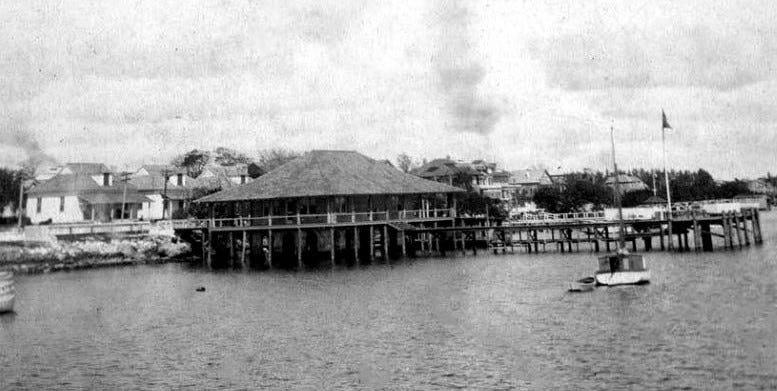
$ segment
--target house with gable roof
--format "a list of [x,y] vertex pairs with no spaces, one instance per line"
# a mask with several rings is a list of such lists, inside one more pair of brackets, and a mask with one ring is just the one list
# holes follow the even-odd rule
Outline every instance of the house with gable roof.
[[[138,211],[142,208],[142,204],[151,201],[139,193],[133,185],[115,182],[113,172],[102,163],[68,163],[54,177],[36,184],[27,192],[26,214],[32,223],[50,222],[55,223],[72,223],[88,221],[98,222],[106,222],[121,219],[134,219],[138,217]],[[124,216],[122,216],[122,205],[124,205]]]

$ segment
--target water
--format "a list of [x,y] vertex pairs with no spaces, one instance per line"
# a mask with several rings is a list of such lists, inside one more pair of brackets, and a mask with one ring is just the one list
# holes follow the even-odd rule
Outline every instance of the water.
[[[777,389],[777,214],[762,214],[765,245],[739,251],[691,254],[649,253],[653,282],[648,286],[600,288],[590,293],[566,293],[567,282],[591,273],[596,264],[594,254],[530,254],[420,259],[392,264],[307,272],[209,272],[178,264],[107,269],[17,277],[17,315],[0,316],[0,389],[158,389],[181,388],[204,389],[604,389]],[[206,292],[194,292],[201,285]]]

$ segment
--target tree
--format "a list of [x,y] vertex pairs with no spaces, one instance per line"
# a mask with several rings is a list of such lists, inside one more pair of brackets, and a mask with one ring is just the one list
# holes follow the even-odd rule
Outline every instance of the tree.
[[214,162],[222,166],[232,166],[238,164],[248,164],[252,163],[252,159],[242,153],[235,150],[223,147],[219,147],[214,150],[215,155]]
[[263,174],[268,172],[302,155],[298,152],[284,149],[277,148],[275,149],[260,151],[258,159],[256,164]]
[[406,173],[410,172],[414,167],[414,165],[411,157],[405,153],[402,153],[398,155],[396,159],[397,163],[397,167],[401,170]]
[[562,193],[557,187],[541,187],[534,194],[533,200],[537,207],[545,210],[551,213],[560,213],[562,210]]
[[205,166],[207,165],[210,159],[210,153],[207,151],[201,151],[197,149],[194,149],[176,157],[172,160],[171,164],[177,167],[186,169],[188,175],[195,178],[200,175]]

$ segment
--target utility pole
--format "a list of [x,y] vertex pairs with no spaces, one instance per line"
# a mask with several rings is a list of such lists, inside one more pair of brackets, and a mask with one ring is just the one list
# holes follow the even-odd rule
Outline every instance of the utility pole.
[[23,223],[23,217],[25,213],[23,209],[24,187],[24,182],[25,176],[23,170],[19,170],[19,201],[17,209],[18,211],[18,227],[22,229]]
[[[166,213],[168,209],[169,200],[167,198],[167,183],[169,178],[169,174],[170,172],[169,168],[164,168],[162,171],[164,180],[163,195],[163,214],[162,219],[164,219],[166,215]],[[172,214],[170,212],[170,219],[172,218]]]
[[124,220],[125,216],[126,194],[127,190],[128,172],[121,172],[120,174],[122,182],[123,182],[123,195],[122,199],[121,216],[121,220]]

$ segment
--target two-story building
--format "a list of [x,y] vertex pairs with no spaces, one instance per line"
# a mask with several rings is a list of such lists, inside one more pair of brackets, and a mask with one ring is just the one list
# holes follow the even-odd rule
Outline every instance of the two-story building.
[[125,183],[116,183],[112,172],[105,164],[93,163],[68,163],[54,176],[35,185],[27,192],[26,213],[32,223],[50,222],[55,223],[71,223],[87,221],[110,221],[120,219],[135,219],[144,202],[151,201],[138,193],[133,185]]
[[134,173],[129,181],[137,190],[141,194],[148,198],[150,202],[144,203],[138,214],[138,218],[148,220],[166,219],[176,216],[183,216],[193,196],[193,189],[199,185],[198,181],[188,176],[185,169],[164,165],[144,165]]

